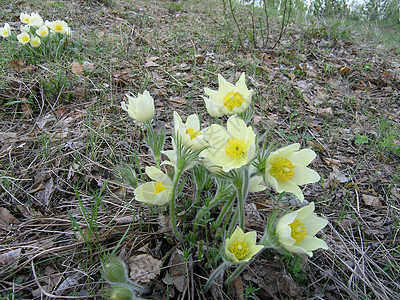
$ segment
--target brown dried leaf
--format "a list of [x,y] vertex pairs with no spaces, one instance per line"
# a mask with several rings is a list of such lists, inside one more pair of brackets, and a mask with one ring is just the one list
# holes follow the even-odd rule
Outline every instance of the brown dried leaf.
[[32,107],[30,103],[23,103],[25,102],[21,103],[21,107],[24,117],[28,119],[32,117],[33,112]]
[[345,66],[340,69],[340,73],[341,75],[345,75],[349,73],[351,70],[352,69],[347,66]]
[[1,221],[7,225],[15,223],[19,222],[18,221],[6,208],[2,207],[0,207],[0,221]]
[[14,59],[10,61],[9,60],[9,64],[10,68],[18,72],[22,72],[24,67],[23,68],[23,63],[21,59]]
[[180,104],[186,104],[187,100],[186,102],[186,99],[179,97],[170,97],[169,101],[170,100],[172,102]]
[[170,272],[168,276],[164,277],[163,282],[169,285],[173,284],[178,291],[183,292],[186,286],[187,282],[187,271],[185,265],[185,261],[183,257],[183,253],[181,251],[177,250],[171,255],[171,258],[169,264],[171,268],[170,267]]
[[20,257],[21,252],[21,248],[17,248],[19,249],[11,250],[0,255],[0,270],[3,271],[8,268],[13,266],[14,267],[17,265]]
[[72,73],[77,74],[81,74],[83,71],[83,67],[81,63],[76,61],[71,64],[71,69]]
[[155,62],[154,62],[151,60],[150,60],[146,62],[144,66],[147,68],[160,66]]
[[382,202],[380,198],[380,197],[373,196],[365,194],[362,194],[362,197],[365,204],[369,206],[376,206],[380,207],[382,206]]
[[128,261],[131,279],[137,282],[144,283],[144,284],[149,283],[154,279],[160,274],[160,269],[162,265],[162,261],[154,258],[148,254],[144,254],[140,255],[131,257]]
[[82,65],[84,71],[87,72],[92,72],[94,69],[95,68],[93,63],[86,61],[84,61]]

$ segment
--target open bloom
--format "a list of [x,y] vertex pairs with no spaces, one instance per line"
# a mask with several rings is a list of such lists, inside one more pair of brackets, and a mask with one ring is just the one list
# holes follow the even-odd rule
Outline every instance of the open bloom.
[[30,31],[31,26],[29,25],[21,25],[20,27],[20,31],[23,32],[29,33]]
[[300,201],[304,201],[304,196],[299,186],[304,184],[316,182],[320,180],[320,176],[313,170],[306,167],[316,156],[315,152],[310,149],[304,149],[299,152],[300,144],[296,143],[283,148],[281,148],[271,153],[267,159],[265,177],[267,181],[274,190],[279,193],[283,192],[283,191],[291,193],[298,197]]
[[24,32],[23,32],[17,35],[17,37],[18,41],[22,44],[26,44],[29,43],[30,39],[30,37],[28,33]]
[[256,231],[253,231],[245,233],[243,231],[239,226],[233,233],[230,238],[226,239],[225,244],[225,258],[229,261],[235,263],[245,263],[250,261],[254,255],[256,255],[265,246],[261,245],[256,245],[256,239],[257,235]]
[[5,23],[4,27],[0,28],[0,36],[4,37],[5,38],[10,36],[11,35],[11,31],[10,27],[8,23]]
[[25,24],[30,24],[31,20],[31,15],[30,15],[26,13],[21,13],[20,16],[20,21]]
[[155,111],[154,103],[154,99],[150,95],[148,91],[144,91],[143,95],[139,93],[137,98],[131,96],[127,94],[126,96],[129,102],[127,105],[123,100],[121,103],[122,109],[128,112],[129,116],[134,119],[140,122],[146,122],[153,118]]
[[35,48],[40,46],[41,45],[41,41],[39,37],[37,36],[33,37],[30,40],[30,45]]
[[32,12],[30,16],[30,22],[29,24],[37,28],[38,28],[45,24],[44,23],[42,17],[41,18],[40,14]]
[[45,25],[43,25],[39,27],[36,31],[36,33],[38,36],[43,38],[48,36],[49,34],[49,30],[47,26]]
[[276,228],[276,233],[283,248],[293,253],[301,253],[309,255],[311,258],[313,255],[312,251],[313,251],[319,248],[328,249],[327,244],[322,240],[316,237],[314,235],[327,225],[328,221],[322,218],[318,217],[314,214],[315,205],[312,201],[310,204],[298,210],[294,211],[282,216],[277,223]]
[[163,205],[171,201],[171,194],[173,185],[172,181],[169,176],[165,174],[160,170],[155,167],[146,167],[146,174],[154,181],[145,183],[137,187],[134,192],[136,200],[140,202],[144,202],[151,205]]
[[206,137],[210,147],[204,150],[200,153],[200,157],[206,158],[208,167],[216,166],[217,167],[222,167],[224,172],[229,172],[230,170],[239,168],[249,163],[254,158],[255,152],[255,134],[251,126],[247,127],[244,121],[236,115],[229,117],[227,124],[227,129],[219,125],[215,124],[212,125],[205,130]]
[[57,20],[52,22],[46,21],[45,24],[48,27],[54,32],[57,33],[65,34],[67,30],[68,26],[68,24],[64,21]]
[[178,113],[174,111],[173,115],[174,119],[174,129],[175,139],[180,139],[180,141],[184,146],[193,150],[200,150],[206,147],[206,143],[204,134],[200,129],[200,122],[198,117],[195,113],[187,117],[186,123],[183,123],[182,119]]
[[209,98],[203,97],[208,112],[211,116],[218,117],[222,116],[224,114],[229,115],[233,115],[245,111],[251,103],[251,99],[254,91],[248,89],[245,83],[245,73],[242,73],[239,79],[235,85],[226,81],[221,74],[218,75],[219,85],[218,91],[212,90],[208,88],[204,88],[204,92],[208,95]]

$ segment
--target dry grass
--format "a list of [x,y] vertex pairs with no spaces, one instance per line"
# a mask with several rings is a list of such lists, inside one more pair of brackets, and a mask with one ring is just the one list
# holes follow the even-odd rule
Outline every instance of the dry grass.
[[[256,127],[260,133],[268,132],[267,141],[272,143],[299,142],[314,149],[319,154],[312,166],[321,174],[322,182],[307,186],[304,192],[308,201],[315,201],[318,212],[330,221],[323,238],[331,248],[327,251],[317,251],[314,258],[297,261],[273,252],[264,253],[241,277],[232,290],[214,290],[214,299],[240,299],[240,290],[250,282],[261,289],[253,293],[260,299],[302,298],[335,299],[395,299],[399,297],[399,228],[400,176],[399,167],[400,109],[398,99],[400,88],[400,64],[397,54],[389,47],[376,46],[385,56],[375,54],[374,49],[355,39],[339,38],[335,32],[325,35],[318,26],[308,29],[292,24],[275,51],[243,50],[237,47],[233,27],[223,17],[221,3],[212,1],[165,2],[153,1],[133,2],[120,0],[109,6],[99,1],[40,1],[7,3],[0,13],[0,23],[8,22],[17,27],[20,12],[37,11],[47,19],[61,18],[68,21],[75,33],[67,53],[57,61],[44,60],[34,63],[1,40],[0,121],[0,268],[0,294],[8,299],[37,299],[41,298],[84,299],[100,297],[106,287],[101,279],[99,257],[117,248],[128,258],[135,254],[148,253],[164,262],[161,274],[152,281],[154,299],[165,299],[168,291],[173,299],[200,299],[198,292],[209,274],[213,262],[197,263],[195,255],[186,270],[190,283],[182,294],[162,281],[174,263],[171,257],[177,246],[168,242],[168,232],[158,215],[163,211],[153,211],[134,202],[132,188],[121,182],[115,168],[124,163],[137,167],[155,163],[143,141],[142,129],[131,121],[119,106],[126,92],[149,90],[156,100],[157,125],[171,132],[172,110],[184,115],[199,113],[204,123],[208,120],[201,97],[204,86],[216,87],[218,72],[234,82],[240,72],[246,72],[248,84],[256,90]],[[273,197],[266,192],[251,196],[257,208],[246,227],[261,231],[273,205]],[[93,63],[94,69],[80,73],[72,72],[73,61]],[[285,196],[281,207],[288,208],[293,201]],[[279,19],[273,28],[275,35],[279,27]],[[348,74],[342,67],[350,67]],[[29,106],[21,103],[30,100]]]

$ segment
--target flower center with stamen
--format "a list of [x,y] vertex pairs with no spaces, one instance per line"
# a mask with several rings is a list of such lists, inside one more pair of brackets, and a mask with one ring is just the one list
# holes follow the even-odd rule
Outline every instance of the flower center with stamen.
[[54,27],[54,31],[58,32],[62,32],[63,30],[63,26],[61,25],[57,25]]
[[289,225],[291,229],[291,237],[298,242],[300,242],[305,239],[306,235],[307,235],[306,231],[306,227],[304,225],[300,220],[296,219],[290,224]]
[[229,250],[238,260],[241,260],[248,255],[249,251],[247,243],[244,241],[235,241],[237,242],[233,243]]
[[295,167],[291,161],[287,159],[282,157],[278,157],[272,162],[271,163],[271,168],[269,172],[272,176],[279,180],[283,181],[287,181],[291,179],[294,175],[295,171],[294,172]]
[[231,111],[236,107],[240,107],[244,101],[244,100],[243,96],[239,93],[235,91],[229,91],[223,98],[223,102],[226,108]]
[[166,188],[161,181],[160,181],[156,183],[153,188],[154,190],[154,194],[156,195],[165,190]]
[[244,140],[237,138],[232,138],[228,140],[226,145],[225,146],[225,153],[231,158],[239,158],[243,156],[246,152],[246,145]]
[[29,36],[23,36],[22,41],[24,42],[28,42],[29,40]]
[[196,137],[202,135],[200,132],[192,128],[188,128],[187,130],[186,128],[186,133],[189,134],[191,140],[192,140]]

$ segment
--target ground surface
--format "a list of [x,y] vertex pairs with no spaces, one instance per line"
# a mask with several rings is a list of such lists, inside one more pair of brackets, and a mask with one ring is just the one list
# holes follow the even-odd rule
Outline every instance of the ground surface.
[[[115,168],[124,163],[142,168],[154,162],[143,140],[142,129],[121,110],[120,103],[128,92],[150,91],[156,102],[155,126],[171,132],[172,111],[178,111],[183,117],[197,112],[205,125],[210,118],[206,113],[202,97],[204,87],[217,88],[217,73],[234,83],[242,72],[246,72],[248,86],[256,90],[254,126],[260,134],[267,132],[266,141],[280,146],[297,141],[319,154],[311,166],[323,177],[320,182],[306,186],[304,193],[307,200],[316,202],[317,213],[330,221],[323,237],[330,247],[328,251],[316,251],[313,258],[288,258],[272,251],[262,256],[248,268],[229,290],[213,289],[206,299],[241,299],[250,284],[259,289],[251,295],[263,299],[398,299],[399,290],[400,136],[400,69],[399,50],[384,39],[392,28],[370,27],[348,27],[339,21],[306,23],[299,18],[292,22],[275,48],[270,50],[279,34],[281,18],[271,19],[270,43],[263,49],[251,49],[251,43],[238,44],[235,25],[224,18],[221,3],[212,1],[169,2],[165,1],[116,1],[112,3],[91,1],[17,1],[2,3],[0,23],[9,22],[12,28],[19,28],[19,13],[37,11],[46,19],[61,19],[68,22],[73,31],[65,54],[57,59],[32,58],[16,43],[1,40],[0,123],[0,295],[17,299],[38,299],[42,297],[70,299],[100,297],[105,286],[101,280],[99,255],[116,247],[132,265],[133,256],[143,255],[139,264],[158,265],[158,272],[141,281],[153,287],[153,299],[202,299],[200,288],[215,265],[196,262],[198,251],[188,260],[182,260],[182,247],[169,243],[167,214],[138,205],[133,198],[133,190],[121,181]],[[263,192],[251,195],[246,228],[262,233],[276,196]],[[285,209],[295,202],[285,197],[279,206]]]

